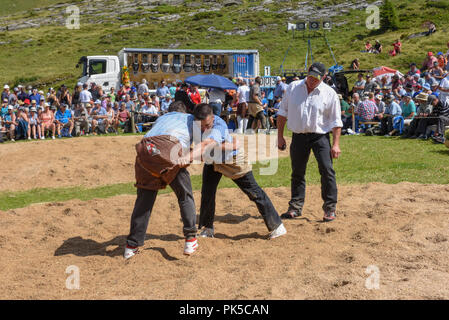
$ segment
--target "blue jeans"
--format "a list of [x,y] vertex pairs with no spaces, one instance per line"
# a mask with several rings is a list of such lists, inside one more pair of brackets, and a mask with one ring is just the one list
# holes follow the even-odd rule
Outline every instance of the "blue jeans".
[[22,119],[19,119],[18,121],[18,125],[16,128],[16,138],[20,138],[19,137],[23,138],[27,138],[28,124],[28,122]]
[[[355,118],[355,130],[357,134],[359,131],[359,122],[362,122],[371,121],[373,120],[368,120],[364,119],[361,117],[356,115]],[[362,128],[364,129],[362,130],[366,130],[366,128],[368,128],[372,125],[366,125],[362,124],[361,127]]]

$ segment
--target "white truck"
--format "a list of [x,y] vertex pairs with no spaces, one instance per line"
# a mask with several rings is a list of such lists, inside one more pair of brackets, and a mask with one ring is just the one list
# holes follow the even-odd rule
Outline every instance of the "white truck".
[[82,66],[82,76],[78,82],[89,84],[93,82],[103,87],[108,92],[113,86],[117,91],[124,79],[124,73],[128,71],[130,84],[142,83],[143,78],[147,80],[150,89],[156,89],[161,80],[165,80],[167,83],[183,81],[187,77],[197,74],[217,74],[226,77],[242,77],[248,79],[252,79],[259,75],[259,54],[257,50],[215,50],[173,49],[154,49],[124,48],[115,56],[82,56],[76,67]]

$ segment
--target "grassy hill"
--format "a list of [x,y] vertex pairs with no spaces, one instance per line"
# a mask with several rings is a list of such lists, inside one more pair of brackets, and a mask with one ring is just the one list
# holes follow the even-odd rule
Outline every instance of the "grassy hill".
[[[70,87],[74,85],[81,71],[75,67],[80,56],[102,54],[115,55],[122,47],[137,47],[231,49],[258,49],[261,57],[261,66],[271,65],[273,74],[278,69],[284,58],[286,50],[290,48],[284,64],[285,68],[303,69],[307,50],[307,41],[296,31],[294,40],[292,31],[287,31],[287,23],[305,20],[302,16],[313,17],[338,14],[330,18],[334,24],[332,31],[326,33],[338,62],[346,68],[356,56],[360,59],[362,68],[372,68],[383,64],[406,71],[411,60],[421,64],[427,51],[447,51],[446,44],[449,40],[448,30],[445,24],[449,17],[449,1],[399,0],[394,1],[400,20],[401,28],[394,32],[380,33],[366,29],[365,21],[368,16],[364,8],[373,1],[331,0],[311,1],[276,1],[264,0],[214,1],[170,0],[166,1],[144,0],[129,1],[41,0],[5,0],[7,6],[0,14],[0,83],[19,84],[34,84],[44,88],[64,83]],[[313,57],[331,67],[334,63],[323,38],[312,39]],[[66,7],[73,4],[79,6],[81,14],[81,29],[68,30],[64,23],[68,16],[65,11]],[[366,40],[378,39],[383,43],[385,53],[378,55],[360,53]],[[411,33],[424,31],[422,24],[430,20],[434,21],[438,29],[437,33],[429,37],[406,39]],[[391,58],[388,53],[395,38],[400,38],[403,43],[403,54]]]

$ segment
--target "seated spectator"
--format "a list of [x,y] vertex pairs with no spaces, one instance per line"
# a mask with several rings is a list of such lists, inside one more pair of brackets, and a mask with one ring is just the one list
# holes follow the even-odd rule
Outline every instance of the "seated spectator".
[[444,143],[445,141],[444,132],[445,134],[445,127],[449,125],[449,103],[446,101],[441,101],[436,95],[430,95],[427,103],[432,104],[433,108],[431,115],[431,117],[437,118],[436,121],[437,127],[433,137],[431,138],[437,143]]
[[375,80],[374,80],[370,74],[367,74],[366,77],[366,81],[364,89],[364,92],[375,92],[375,89],[378,85]]
[[158,112],[158,110],[155,105],[150,102],[147,106],[147,104],[145,105],[144,106],[141,111],[143,115],[143,122],[152,122],[156,121],[159,115]]
[[397,40],[393,43],[394,50],[396,54],[400,54],[402,50],[402,44],[399,39],[395,39]]
[[114,111],[112,107],[112,103],[108,103],[106,110],[107,114],[108,127],[111,128],[113,128],[116,134],[118,134],[118,121],[117,116]]
[[8,114],[8,99],[3,99],[3,101],[0,112],[0,115],[3,119],[5,115]]
[[351,69],[354,70],[359,70],[360,68],[360,63],[358,58],[354,59],[351,63]]
[[73,117],[73,118],[75,130],[75,134],[76,136],[80,136],[82,132],[83,131],[84,131],[84,135],[89,135],[89,122],[88,117],[89,115],[86,107],[85,106],[89,105],[90,107],[90,103],[85,104],[79,103],[75,106]]
[[71,133],[73,129],[74,125],[73,121],[72,120],[72,115],[70,110],[68,110],[68,106],[65,104],[61,104],[60,109],[56,112],[55,117],[56,129],[58,133],[58,138],[62,138],[62,129],[66,128],[70,128],[67,135],[68,137],[72,137]]
[[433,52],[428,52],[426,59],[423,61],[421,71],[427,71],[431,69],[433,67],[434,63],[434,62],[438,62],[437,58],[433,55]]
[[439,82],[440,81],[447,76],[447,73],[439,66],[438,62],[434,62],[434,66],[430,69],[429,73],[433,78]]
[[264,105],[264,113],[265,115],[268,119],[270,126],[270,128],[276,128],[277,113],[278,113],[281,103],[282,99],[281,97],[277,97],[274,104],[272,108],[268,108],[268,101],[265,97],[265,93],[263,90],[261,93],[262,102]]
[[382,116],[378,116],[381,118],[381,135],[393,136],[396,132],[401,131],[400,125],[402,118],[402,111],[400,106],[395,100],[394,96],[391,95],[386,97],[386,107]]
[[15,131],[18,124],[14,110],[14,106],[9,105],[7,109],[8,109],[8,113],[7,114],[3,116],[3,123],[5,127],[5,130],[10,140],[14,142],[15,140]]
[[131,131],[130,128],[131,127],[130,122],[130,117],[131,117],[130,113],[126,108],[125,102],[124,104],[123,101],[120,105],[120,109],[118,115],[118,119],[119,123],[118,127],[123,129],[125,133]]
[[42,136],[41,133],[37,111],[36,107],[32,106],[30,109],[29,122],[29,131],[31,134],[31,138],[30,135],[29,134],[29,139],[33,139],[35,140]]
[[365,45],[365,52],[372,53],[373,49],[372,45],[371,45],[370,41],[367,41]]
[[435,83],[439,83],[439,81],[438,81],[432,76],[430,72],[424,72],[423,74],[425,83],[427,83],[431,86]]
[[343,123],[343,129],[347,129],[351,127],[352,123],[352,114],[350,105],[344,100],[342,95],[338,93],[338,97],[340,101],[341,109],[341,119]]
[[107,117],[107,112],[101,105],[101,101],[97,100],[94,104],[94,107],[91,112],[91,115],[94,121],[92,121],[92,132],[95,136],[97,134],[96,129],[98,128],[100,132],[107,133],[109,126],[109,122],[107,121],[108,115]]
[[363,78],[363,74],[361,73],[358,74],[358,79],[355,83],[352,91],[354,92],[352,93],[358,93],[360,97],[363,93],[365,88],[366,82]]
[[154,94],[150,95],[150,103],[154,104],[153,105],[159,109],[160,107],[160,101],[159,97]]
[[421,71],[417,68],[416,63],[411,63],[410,66],[410,70],[407,74],[407,76],[411,76],[412,77],[416,74],[420,75],[421,73]]
[[[408,128],[406,128],[404,133],[403,138],[407,138],[416,139],[420,135],[417,130],[420,126],[420,122],[426,118],[429,117],[432,112],[433,107],[427,104],[429,94],[421,92],[415,99],[417,106],[418,104],[417,111],[417,116],[411,122]],[[422,128],[419,129],[422,130]],[[425,132],[425,127],[424,130]]]
[[422,93],[425,93],[429,95],[432,94],[432,90],[430,85],[426,83],[424,83],[422,89]]
[[402,102],[401,100],[400,105],[402,112],[402,116],[404,119],[404,124],[406,125],[410,124],[414,117],[416,113],[416,106],[410,94],[407,94],[402,97]]
[[363,97],[363,101],[358,105],[358,107],[355,112],[355,125],[356,133],[360,132],[359,131],[359,123],[362,122],[368,122],[373,121],[375,116],[377,112],[377,108],[376,104],[372,101],[370,99],[370,95],[369,93],[365,93]]
[[164,114],[168,112],[169,106],[170,106],[172,102],[172,98],[170,94],[167,94],[165,98],[162,100],[161,105],[161,114]]
[[29,118],[27,113],[26,110],[28,107],[19,107],[18,110],[16,119],[17,119],[16,139],[22,139],[20,138],[26,139],[27,137],[30,138],[29,131]]
[[441,69],[446,71],[447,59],[443,53],[444,52],[438,52],[437,56],[438,64]]
[[413,81],[411,81],[412,85],[419,84],[421,86],[423,86],[426,82],[424,78],[419,75],[421,74],[414,74],[413,77]]
[[55,133],[56,127],[55,123],[54,114],[50,109],[50,103],[46,102],[48,103],[45,103],[44,111],[41,113],[40,117],[41,127],[42,139],[45,139],[45,135],[46,131],[50,131],[51,129],[52,134],[52,138],[54,141],[55,137]]
[[436,32],[436,26],[432,21],[429,25],[429,29],[427,33],[426,32],[426,36],[428,36]]
[[375,101],[377,108],[377,112],[376,112],[374,120],[379,121],[381,121],[383,115],[385,110],[385,102],[382,101],[383,97],[382,95],[376,95],[375,97]]
[[379,54],[381,53],[383,48],[382,47],[381,43],[377,40],[375,40],[375,44],[373,48],[373,53]]

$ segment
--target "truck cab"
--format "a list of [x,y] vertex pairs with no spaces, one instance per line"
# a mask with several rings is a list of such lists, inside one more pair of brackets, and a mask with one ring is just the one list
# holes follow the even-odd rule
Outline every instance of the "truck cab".
[[84,56],[80,58],[76,68],[82,67],[82,75],[78,82],[91,84],[93,82],[103,88],[104,92],[109,92],[111,87],[114,87],[116,91],[119,89],[121,77],[121,72],[119,60],[117,56]]

